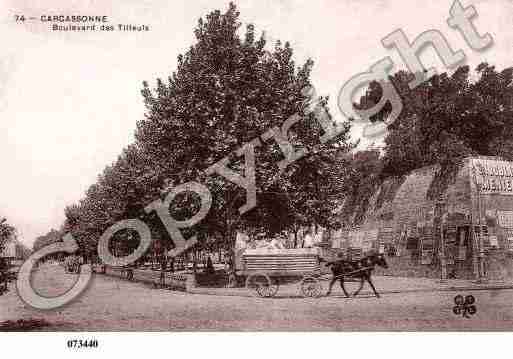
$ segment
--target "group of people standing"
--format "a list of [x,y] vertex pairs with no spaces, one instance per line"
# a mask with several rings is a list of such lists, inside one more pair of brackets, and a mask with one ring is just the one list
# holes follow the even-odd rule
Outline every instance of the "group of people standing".
[[258,248],[277,249],[308,248],[313,248],[315,244],[321,242],[325,234],[322,230],[316,231],[310,228],[304,230],[300,230],[298,233],[292,234],[287,232],[283,232],[270,237],[261,236],[251,237],[244,233],[237,233],[236,248],[247,248],[254,249]]

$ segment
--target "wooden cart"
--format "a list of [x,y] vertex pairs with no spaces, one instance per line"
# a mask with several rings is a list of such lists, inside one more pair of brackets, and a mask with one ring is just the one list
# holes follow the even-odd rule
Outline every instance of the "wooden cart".
[[304,297],[316,297],[321,295],[322,289],[320,281],[321,272],[320,267],[320,258],[318,249],[314,248],[286,249],[272,249],[263,248],[259,249],[247,249],[242,252],[236,260],[236,274],[245,277],[245,282],[246,288],[261,297],[274,297],[278,291],[280,284],[287,282],[299,282],[300,291]]

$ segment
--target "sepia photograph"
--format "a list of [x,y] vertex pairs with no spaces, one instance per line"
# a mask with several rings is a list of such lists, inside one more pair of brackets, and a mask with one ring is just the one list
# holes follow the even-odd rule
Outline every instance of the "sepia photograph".
[[30,344],[28,333],[65,333],[60,345],[74,351],[91,351],[102,346],[101,333],[152,333],[250,332],[293,333],[400,332],[404,333],[513,332],[513,2],[508,0],[330,0],[196,1],[1,0],[0,73],[0,343],[14,332]]

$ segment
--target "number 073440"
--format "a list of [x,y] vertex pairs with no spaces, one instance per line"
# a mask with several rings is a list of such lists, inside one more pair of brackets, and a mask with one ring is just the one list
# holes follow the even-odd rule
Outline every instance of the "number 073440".
[[87,348],[98,348],[98,341],[95,339],[72,339],[67,341],[67,347],[70,348],[74,349]]

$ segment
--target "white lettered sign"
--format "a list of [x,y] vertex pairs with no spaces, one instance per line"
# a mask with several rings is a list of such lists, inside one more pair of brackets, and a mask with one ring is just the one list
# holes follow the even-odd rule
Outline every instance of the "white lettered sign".
[[508,161],[484,159],[472,159],[472,171],[471,176],[473,176],[479,192],[482,194],[492,194],[513,195],[513,163]]

